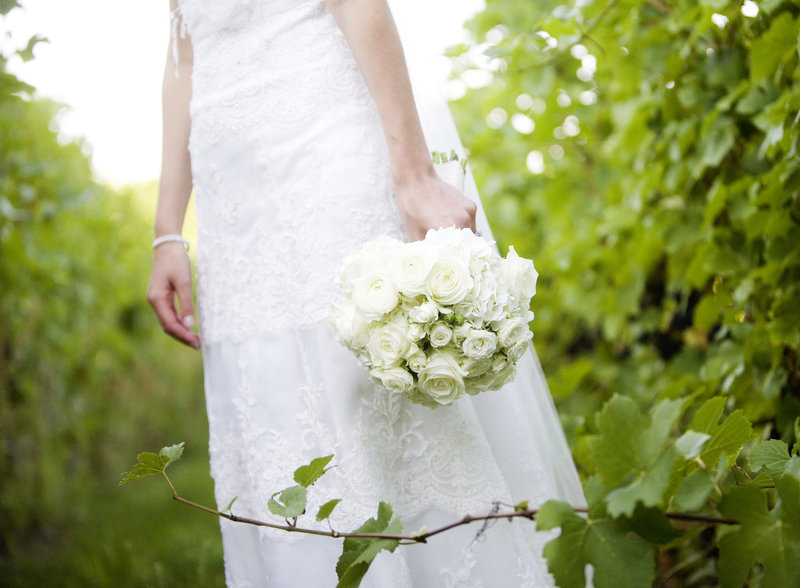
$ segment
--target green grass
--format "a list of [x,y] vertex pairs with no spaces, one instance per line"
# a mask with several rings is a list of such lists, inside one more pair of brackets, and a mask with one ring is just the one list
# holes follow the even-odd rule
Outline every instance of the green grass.
[[[18,548],[16,555],[0,561],[3,572],[0,585],[17,587],[40,586],[89,587],[93,586],[204,587],[224,586],[221,543],[218,520],[212,516],[173,501],[166,481],[154,477],[119,486],[117,476],[105,475],[89,482],[82,500],[71,511],[72,524],[46,527]],[[213,506],[213,484],[210,478],[206,450],[189,447],[186,457],[170,467],[171,478],[181,494],[196,501]],[[133,454],[124,468],[136,462]]]

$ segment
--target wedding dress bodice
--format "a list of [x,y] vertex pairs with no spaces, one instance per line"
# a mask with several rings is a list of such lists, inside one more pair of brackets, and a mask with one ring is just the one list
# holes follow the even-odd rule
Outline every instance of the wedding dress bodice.
[[384,141],[373,102],[345,41],[323,0],[181,0],[179,7],[194,49],[191,110],[192,122],[190,146],[200,239],[197,256],[201,326],[204,341],[242,340],[257,334],[280,334],[292,328],[312,324],[327,316],[336,285],[335,276],[341,258],[360,243],[383,234],[403,235],[393,196]]

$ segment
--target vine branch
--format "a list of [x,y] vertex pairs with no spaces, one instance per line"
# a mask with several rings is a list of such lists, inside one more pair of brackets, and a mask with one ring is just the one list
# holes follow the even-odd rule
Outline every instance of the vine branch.
[[[179,495],[166,473],[162,472],[172,490],[172,495],[174,500],[200,510],[234,522],[270,528],[289,532],[337,538],[367,538],[396,540],[406,544],[414,544],[425,543],[430,538],[455,528],[477,522],[488,522],[492,520],[522,518],[533,520],[539,509],[523,509],[506,512],[494,512],[482,515],[467,515],[456,521],[433,530],[409,535],[402,534],[348,532],[340,532],[333,529],[328,531],[298,527],[294,525],[282,525],[222,512],[216,509],[194,502]],[[691,522],[729,525],[740,524],[736,520],[709,515],[675,512],[665,512],[665,516],[671,519]],[[576,513],[588,513],[588,509],[585,507],[571,506]]]

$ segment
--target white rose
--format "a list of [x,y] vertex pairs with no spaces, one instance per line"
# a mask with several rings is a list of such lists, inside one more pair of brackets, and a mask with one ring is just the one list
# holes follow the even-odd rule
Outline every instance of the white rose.
[[448,405],[465,393],[464,372],[453,355],[447,352],[437,350],[432,352],[427,364],[418,374],[418,385],[419,392],[440,405]]
[[370,337],[365,349],[369,355],[370,363],[374,366],[386,368],[397,367],[403,358],[408,352],[411,344],[405,336],[403,331],[392,325],[384,325],[375,329]]
[[497,390],[501,388],[515,377],[516,373],[516,369],[513,363],[509,363],[505,361],[501,363],[496,363],[493,368],[495,376],[489,386],[489,389],[493,390]]
[[512,293],[517,297],[520,302],[520,306],[525,307],[529,306],[530,300],[535,294],[538,275],[531,260],[519,257],[512,245],[502,265],[502,271],[503,277]]
[[406,394],[414,388],[414,378],[406,369],[399,367],[394,367],[386,369],[378,367],[371,370],[370,373],[373,377],[379,380],[384,387],[391,391]]
[[463,351],[466,356],[476,359],[490,358],[497,349],[498,339],[496,335],[490,331],[473,329],[468,333],[461,346]]
[[360,278],[364,271],[364,256],[359,250],[349,255],[343,260],[339,275],[339,283],[342,290],[345,294],[351,294],[353,290],[356,281]]
[[518,316],[498,321],[491,325],[496,330],[501,346],[505,348],[509,348],[522,341],[530,338],[530,330],[526,322]]
[[418,350],[407,358],[407,363],[410,370],[418,374],[425,366],[427,362],[428,358],[424,351]]
[[517,363],[524,355],[527,351],[529,347],[529,339],[531,338],[526,338],[506,350],[506,355],[510,362]]
[[466,377],[471,378],[475,378],[484,374],[490,372],[490,378],[494,379],[494,374],[495,373],[489,371],[493,364],[492,358],[490,357],[480,359],[476,359],[468,357],[463,361],[462,368],[466,373]]
[[461,344],[468,335],[477,325],[469,323],[465,323],[459,326],[458,326],[453,329],[453,341],[457,344]]
[[473,281],[464,255],[453,249],[446,249],[440,252],[439,258],[433,267],[426,280],[426,292],[431,301],[441,307],[452,306],[461,302],[473,287]]
[[418,241],[405,244],[394,253],[390,264],[393,269],[392,275],[399,290],[409,297],[424,292],[426,280],[437,258],[437,251],[431,244],[424,241]]
[[379,319],[397,306],[399,299],[398,293],[390,279],[383,274],[373,273],[356,280],[353,290],[352,296],[354,304],[368,319]]
[[423,324],[430,322],[438,318],[439,312],[436,306],[430,302],[425,302],[411,308],[408,313],[409,319],[413,322]]
[[415,323],[409,323],[406,329],[406,335],[409,341],[415,342],[420,340],[424,334],[424,330],[422,325]]
[[445,323],[441,322],[437,322],[432,327],[429,334],[429,338],[430,342],[433,347],[442,347],[448,344],[452,338],[453,332],[451,328]]

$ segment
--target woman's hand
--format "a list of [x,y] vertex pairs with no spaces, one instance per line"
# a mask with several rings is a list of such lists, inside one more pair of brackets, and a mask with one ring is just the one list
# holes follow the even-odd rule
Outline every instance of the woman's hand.
[[[196,349],[200,348],[200,337],[190,329],[194,324],[194,315],[192,293],[191,263],[187,253],[181,243],[165,243],[155,248],[153,264],[147,295],[148,301],[154,310],[160,324],[164,331],[179,341]],[[175,305],[176,295],[179,303],[179,311]]]
[[433,174],[411,181],[400,183],[396,187],[398,206],[405,223],[409,239],[414,241],[423,239],[429,229],[435,229],[445,227],[469,228],[475,231],[475,217],[477,208],[474,202],[462,194],[459,190]]

